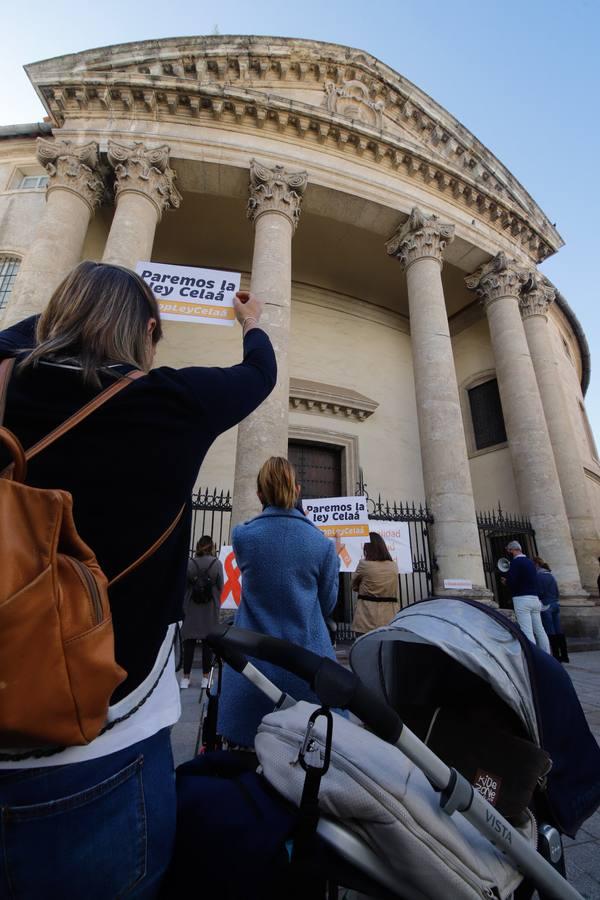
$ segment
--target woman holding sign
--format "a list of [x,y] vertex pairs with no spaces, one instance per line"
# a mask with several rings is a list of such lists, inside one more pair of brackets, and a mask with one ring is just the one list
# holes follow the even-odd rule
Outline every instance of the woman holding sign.
[[[237,563],[242,573],[242,597],[235,621],[236,625],[293,642],[321,656],[335,657],[326,623],[337,602],[339,566],[335,545],[296,506],[299,491],[294,470],[286,458],[272,457],[261,467],[257,481],[257,493],[263,507],[261,515],[233,529],[232,541]],[[223,692],[219,710],[219,732],[233,745],[252,749],[257,729],[264,715],[273,711],[272,703],[241,675],[226,666],[223,679]],[[303,680],[271,664],[253,661],[260,670],[281,689],[297,700],[319,701]]]
[[[22,528],[3,529],[0,544],[0,606],[5,617],[13,609],[21,611],[17,627],[0,629],[3,680],[10,660],[19,677],[4,682],[0,718],[0,807],[17,811],[3,818],[3,853],[0,859],[0,896],[82,898],[87,896],[151,900],[158,896],[175,838],[176,800],[170,728],[180,716],[180,694],[175,672],[173,645],[185,590],[191,519],[190,497],[203,459],[217,436],[240,422],[266,398],[276,383],[276,361],[270,339],[258,326],[264,304],[252,294],[238,293],[233,305],[243,338],[243,359],[234,367],[153,367],[156,348],[162,334],[160,311],[151,290],[137,274],[124,268],[87,261],[77,266],[55,290],[44,312],[0,332],[0,409],[5,405],[2,436],[10,449],[38,447],[28,466],[26,486],[0,479],[0,520],[7,523],[7,487],[34,497],[49,495],[72,510],[79,538],[87,544],[85,561],[61,555],[53,573],[74,572],[61,597],[61,609],[67,607],[76,585],[79,621],[94,621],[83,635],[92,642],[102,628],[103,645],[71,639],[79,677],[71,679],[65,664],[52,666],[48,648],[61,640],[57,609],[50,616],[50,598],[22,608],[30,584],[48,585],[40,577],[21,586],[35,564],[52,569]],[[79,707],[62,699],[73,684],[79,692],[103,689],[94,706],[96,728],[77,732]],[[111,585],[106,604],[105,580],[93,576],[92,551]],[[60,550],[58,528],[46,525],[47,541]],[[0,472],[12,461],[3,444],[0,448]],[[15,749],[14,733],[33,736]],[[7,718],[7,693],[19,692]],[[69,428],[42,441],[71,417]],[[112,614],[114,653],[109,629],[108,605]],[[71,532],[69,547],[82,548]],[[109,727],[102,729],[109,700]],[[6,545],[16,550],[7,560]],[[31,514],[24,521],[42,521]],[[1,362],[16,357],[16,365]]]
[[360,560],[356,570],[352,576],[352,589],[358,592],[358,601],[355,609],[352,626],[353,630],[360,635],[388,624],[400,609],[400,595],[398,567],[392,559],[384,540],[378,533],[370,532],[369,542],[364,545],[364,559]]

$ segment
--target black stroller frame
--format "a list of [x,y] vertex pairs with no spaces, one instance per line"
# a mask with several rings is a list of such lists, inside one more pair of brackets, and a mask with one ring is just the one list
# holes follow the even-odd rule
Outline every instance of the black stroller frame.
[[[367,688],[356,675],[328,658],[324,658],[289,642],[232,626],[225,626],[206,637],[210,647],[229,665],[247,678],[273,702],[275,710],[294,705],[295,701],[278,688],[247,660],[247,656],[267,661],[288,671],[308,682],[324,707],[346,709],[359,718],[378,737],[396,747],[422,771],[440,795],[440,807],[449,816],[459,813],[508,857],[519,871],[531,880],[545,897],[563,900],[582,900],[581,896],[552,864],[546,859],[455,769],[448,766],[437,756],[406,726],[394,709]],[[360,858],[364,871],[381,884],[386,881],[377,865],[377,857],[357,838],[331,820],[321,819],[317,831],[325,840],[341,837],[342,854],[350,860]],[[392,892],[398,889],[387,879],[386,887]]]

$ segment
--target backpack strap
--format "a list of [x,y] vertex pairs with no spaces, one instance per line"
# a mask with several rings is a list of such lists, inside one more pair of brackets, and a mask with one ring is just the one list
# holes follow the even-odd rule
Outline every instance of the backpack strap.
[[60,425],[26,451],[25,456],[28,461],[38,454],[86,418],[119,392],[131,384],[133,380],[143,377],[146,373],[139,370],[133,370],[105,389]]
[[[29,460],[41,452],[74,427],[119,392],[132,383],[133,380],[143,377],[145,373],[139,370],[133,370],[109,386],[25,452],[25,461]],[[136,560],[109,582],[109,587],[133,571],[157,551],[175,529],[185,510],[185,502],[173,521],[157,540]],[[16,360],[12,358],[0,362],[0,426],[3,420],[8,385]],[[26,477],[24,472],[21,481]]]
[[137,559],[108,583],[109,588],[136,569],[157,551],[161,545],[165,542],[175,529],[182,517],[186,507],[185,502],[178,512],[175,518],[168,527],[156,541]]
[[[25,452],[25,459],[29,460],[38,454],[86,418],[93,412],[126,387],[134,380],[142,377],[146,374],[139,370],[134,370],[109,386],[34,445]],[[15,358],[3,360],[0,366],[0,424],[2,423],[4,415],[8,385],[15,363]]]

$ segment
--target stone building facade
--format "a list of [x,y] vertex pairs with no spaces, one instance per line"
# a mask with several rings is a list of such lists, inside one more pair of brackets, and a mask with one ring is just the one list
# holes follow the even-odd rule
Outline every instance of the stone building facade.
[[[486,594],[475,511],[497,506],[531,518],[540,552],[551,561],[565,602],[593,628],[600,527],[600,463],[585,413],[584,396],[589,380],[589,350],[575,314],[537,266],[563,246],[560,235],[523,187],[483,145],[443,108],[396,72],[361,50],[305,40],[212,36],[117,45],[27,65],[26,71],[49,115],[45,123],[0,128],[0,326],[40,310],[64,275],[83,257],[134,267],[140,259],[242,271],[242,283],[266,298],[265,323],[275,345],[279,367],[278,386],[262,407],[236,430],[219,437],[204,463],[200,483],[234,488],[234,519],[244,519],[256,512],[255,475],[266,455],[288,453],[288,445],[328,453],[342,493],[354,493],[361,470],[371,491],[392,499],[427,501],[434,517],[432,533],[439,589],[447,578],[469,580],[478,595]],[[158,363],[228,365],[240,358],[238,330],[167,322]]]

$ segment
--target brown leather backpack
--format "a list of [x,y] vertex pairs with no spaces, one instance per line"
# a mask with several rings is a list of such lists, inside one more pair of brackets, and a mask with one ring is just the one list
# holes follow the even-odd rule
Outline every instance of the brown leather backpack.
[[2,425],[7,386],[15,360],[7,360],[0,364],[0,440],[11,452],[14,463],[0,474],[0,748],[64,747],[87,744],[99,734],[106,721],[110,697],[117,686],[125,679],[126,673],[115,661],[112,623],[107,588],[131,572],[155,552],[177,526],[186,505],[152,547],[109,583],[91,550],[78,535],[73,519],[71,494],[63,490],[34,488],[25,484],[27,462],[144,373],[135,370],[114,383],[26,452],[15,435]]

